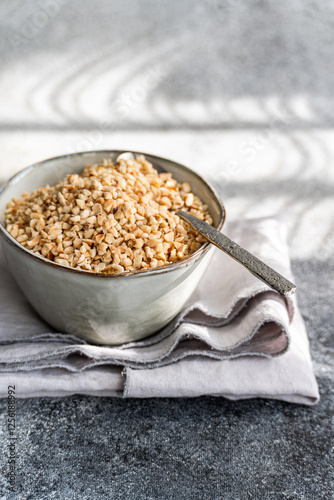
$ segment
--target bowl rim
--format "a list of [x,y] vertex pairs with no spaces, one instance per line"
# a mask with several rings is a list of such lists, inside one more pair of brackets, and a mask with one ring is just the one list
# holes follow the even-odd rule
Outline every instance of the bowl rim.
[[[186,267],[193,261],[195,261],[206,254],[212,245],[209,241],[204,244],[197,250],[189,256],[174,263],[168,264],[154,268],[144,269],[136,271],[125,271],[121,273],[110,274],[78,269],[72,267],[68,267],[50,260],[33,252],[22,245],[13,237],[12,237],[0,219],[0,234],[13,246],[21,251],[28,256],[32,257],[41,263],[57,268],[61,270],[92,277],[99,277],[107,279],[112,279],[128,277],[134,277],[143,275],[162,274],[180,267]],[[14,175],[4,184],[0,190],[0,198],[10,185],[24,177],[33,169],[45,166],[49,162],[74,157],[84,157],[93,154],[99,154],[101,153],[118,155],[125,152],[130,152],[136,155],[143,155],[154,164],[154,160],[163,160],[168,162],[174,164],[182,170],[191,173],[200,181],[207,186],[219,208],[220,214],[220,219],[216,229],[220,231],[225,223],[226,215],[226,210],[224,205],[214,187],[199,174],[190,168],[180,163],[168,158],[132,150],[101,149],[103,150],[95,150],[79,152],[51,157],[28,166],[22,169]]]

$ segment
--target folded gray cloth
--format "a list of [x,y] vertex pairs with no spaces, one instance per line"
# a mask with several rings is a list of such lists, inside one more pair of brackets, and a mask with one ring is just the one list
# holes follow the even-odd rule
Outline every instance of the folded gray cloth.
[[[294,298],[282,298],[220,251],[216,250],[208,271],[182,312],[165,328],[144,340],[115,347],[93,345],[74,336],[53,331],[30,307],[8,272],[0,251],[0,397],[6,397],[8,385],[16,385],[16,397],[59,396],[79,393],[100,396],[147,397],[191,397],[209,394],[234,399],[257,397],[275,398],[297,403],[314,404],[319,398],[317,385],[313,372],[306,332]],[[285,276],[292,279],[286,243],[285,225],[278,217],[231,222],[225,229],[227,234]]]

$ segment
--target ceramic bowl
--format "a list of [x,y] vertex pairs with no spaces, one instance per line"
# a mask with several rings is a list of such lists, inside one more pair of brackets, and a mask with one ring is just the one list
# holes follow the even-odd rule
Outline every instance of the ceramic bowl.
[[[212,256],[213,248],[209,243],[202,245],[195,253],[181,261],[155,269],[115,275],[99,274],[65,267],[35,254],[18,243],[5,229],[5,209],[8,202],[15,196],[21,196],[23,192],[30,192],[47,184],[52,185],[70,173],[79,173],[88,164],[97,163],[106,158],[114,160],[122,151],[107,150],[86,152],[52,158],[26,168],[13,177],[0,191],[0,231],[3,250],[10,270],[27,299],[40,316],[57,331],[73,334],[93,343],[100,344],[117,345],[141,339],[161,329],[178,314],[198,284],[206,270]],[[134,154],[143,154],[159,170],[169,171],[178,182],[189,182],[193,191],[207,204],[214,222],[214,226],[221,229],[225,218],[224,206],[212,187],[196,173],[183,165],[167,159],[133,151]]]

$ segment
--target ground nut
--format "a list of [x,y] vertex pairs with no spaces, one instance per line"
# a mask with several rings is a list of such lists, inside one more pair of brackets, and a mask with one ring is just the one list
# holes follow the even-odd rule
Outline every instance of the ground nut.
[[90,211],[88,209],[84,209],[81,213],[81,220],[86,219],[90,216]]
[[88,247],[84,242],[80,248],[80,252],[81,254],[85,254],[88,250],[89,247]]
[[136,239],[134,244],[134,248],[142,248],[144,244],[144,239],[140,238]]
[[150,238],[149,240],[148,238],[147,244],[149,247],[153,247],[153,248],[157,246],[160,242],[160,240],[152,238]]
[[106,231],[107,229],[107,231],[113,227],[114,223],[114,221],[110,219],[106,219],[104,222],[103,226]]
[[82,253],[78,259],[77,258],[76,265],[80,265],[85,262],[86,259],[85,258],[83,254]]
[[109,233],[107,233],[104,238],[105,238],[105,242],[109,244],[113,242],[115,238],[114,238],[113,234]]
[[109,199],[104,203],[103,207],[105,211],[109,213],[113,207],[114,205],[114,201],[112,199]]
[[60,205],[64,206],[66,205],[66,201],[62,193],[60,191],[58,194],[58,198]]
[[98,252],[99,255],[103,255],[107,250],[108,249],[108,245],[106,243],[103,243],[99,244],[97,248]]
[[41,232],[45,227],[45,223],[44,219],[40,218],[42,219],[39,219],[35,227],[36,231],[37,230],[40,234]]
[[102,226],[105,220],[105,217],[102,215],[98,215],[97,218],[97,222],[98,226]]
[[60,258],[57,258],[57,257],[53,260],[56,262],[59,264],[60,264],[67,267],[69,266],[69,264],[68,260]]
[[96,239],[97,243],[100,244],[103,240],[105,236],[104,234],[98,234],[95,239]]
[[99,264],[95,265],[95,271],[97,272],[101,272],[105,269],[106,265],[104,262],[100,262]]
[[172,242],[174,239],[174,232],[170,232],[164,235],[164,240],[168,242]]
[[73,222],[80,222],[81,218],[79,215],[75,215],[75,216],[70,217],[70,220]]
[[138,268],[139,267],[140,267],[142,260],[142,255],[140,254],[138,255],[136,255],[133,262],[133,265]]
[[94,234],[95,230],[94,229],[91,229],[84,231],[84,237],[87,239],[91,238]]
[[27,241],[27,246],[31,248],[35,246],[39,243],[40,239],[40,236],[36,236],[31,240]]
[[133,264],[131,259],[130,258],[127,258],[120,260],[120,265],[121,265],[125,268],[132,266],[132,264]]
[[96,216],[94,216],[96,215],[92,216],[88,218],[87,219],[87,223],[90,224],[95,224],[96,220]]
[[93,211],[95,215],[102,214],[103,211],[102,206],[100,203],[96,203],[93,207]]
[[114,264],[113,263],[110,267],[117,273],[125,272],[124,271],[124,267],[120,265]]
[[12,229],[9,231],[12,237],[17,238],[17,237],[19,233],[19,229],[17,225],[14,225]]
[[154,251],[153,248],[146,246],[145,248],[144,246],[145,253],[147,257],[147,258],[152,259],[154,255]]
[[84,209],[85,207],[85,203],[84,199],[78,198],[77,200],[76,198],[76,203],[80,209]]
[[185,196],[185,204],[188,208],[189,207],[193,204],[194,200],[194,197],[192,193],[190,193]]
[[171,201],[170,198],[169,198],[165,196],[160,199],[160,204],[169,206],[171,205]]
[[189,193],[191,191],[191,187],[190,187],[189,183],[185,182],[181,185],[182,190],[186,193]]
[[[57,237],[61,235],[62,232],[61,229],[55,228],[50,231],[48,235],[48,238],[52,240],[56,239]],[[16,239],[20,242],[19,238]]]

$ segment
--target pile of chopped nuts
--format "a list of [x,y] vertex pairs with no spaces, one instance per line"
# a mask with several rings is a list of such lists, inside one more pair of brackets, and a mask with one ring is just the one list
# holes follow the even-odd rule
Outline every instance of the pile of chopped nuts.
[[86,166],[81,175],[76,174],[68,175],[54,186],[42,187],[30,194],[25,193],[9,202],[6,211],[6,227],[9,233],[22,245],[33,252],[61,265],[92,272],[112,274],[154,268],[179,261],[196,251],[206,241],[175,213],[181,209],[212,225],[212,220],[207,208],[198,197],[193,194],[188,183],[179,184],[170,173],[158,173],[143,155],[134,159],[121,159],[117,165],[106,159],[100,164]]

